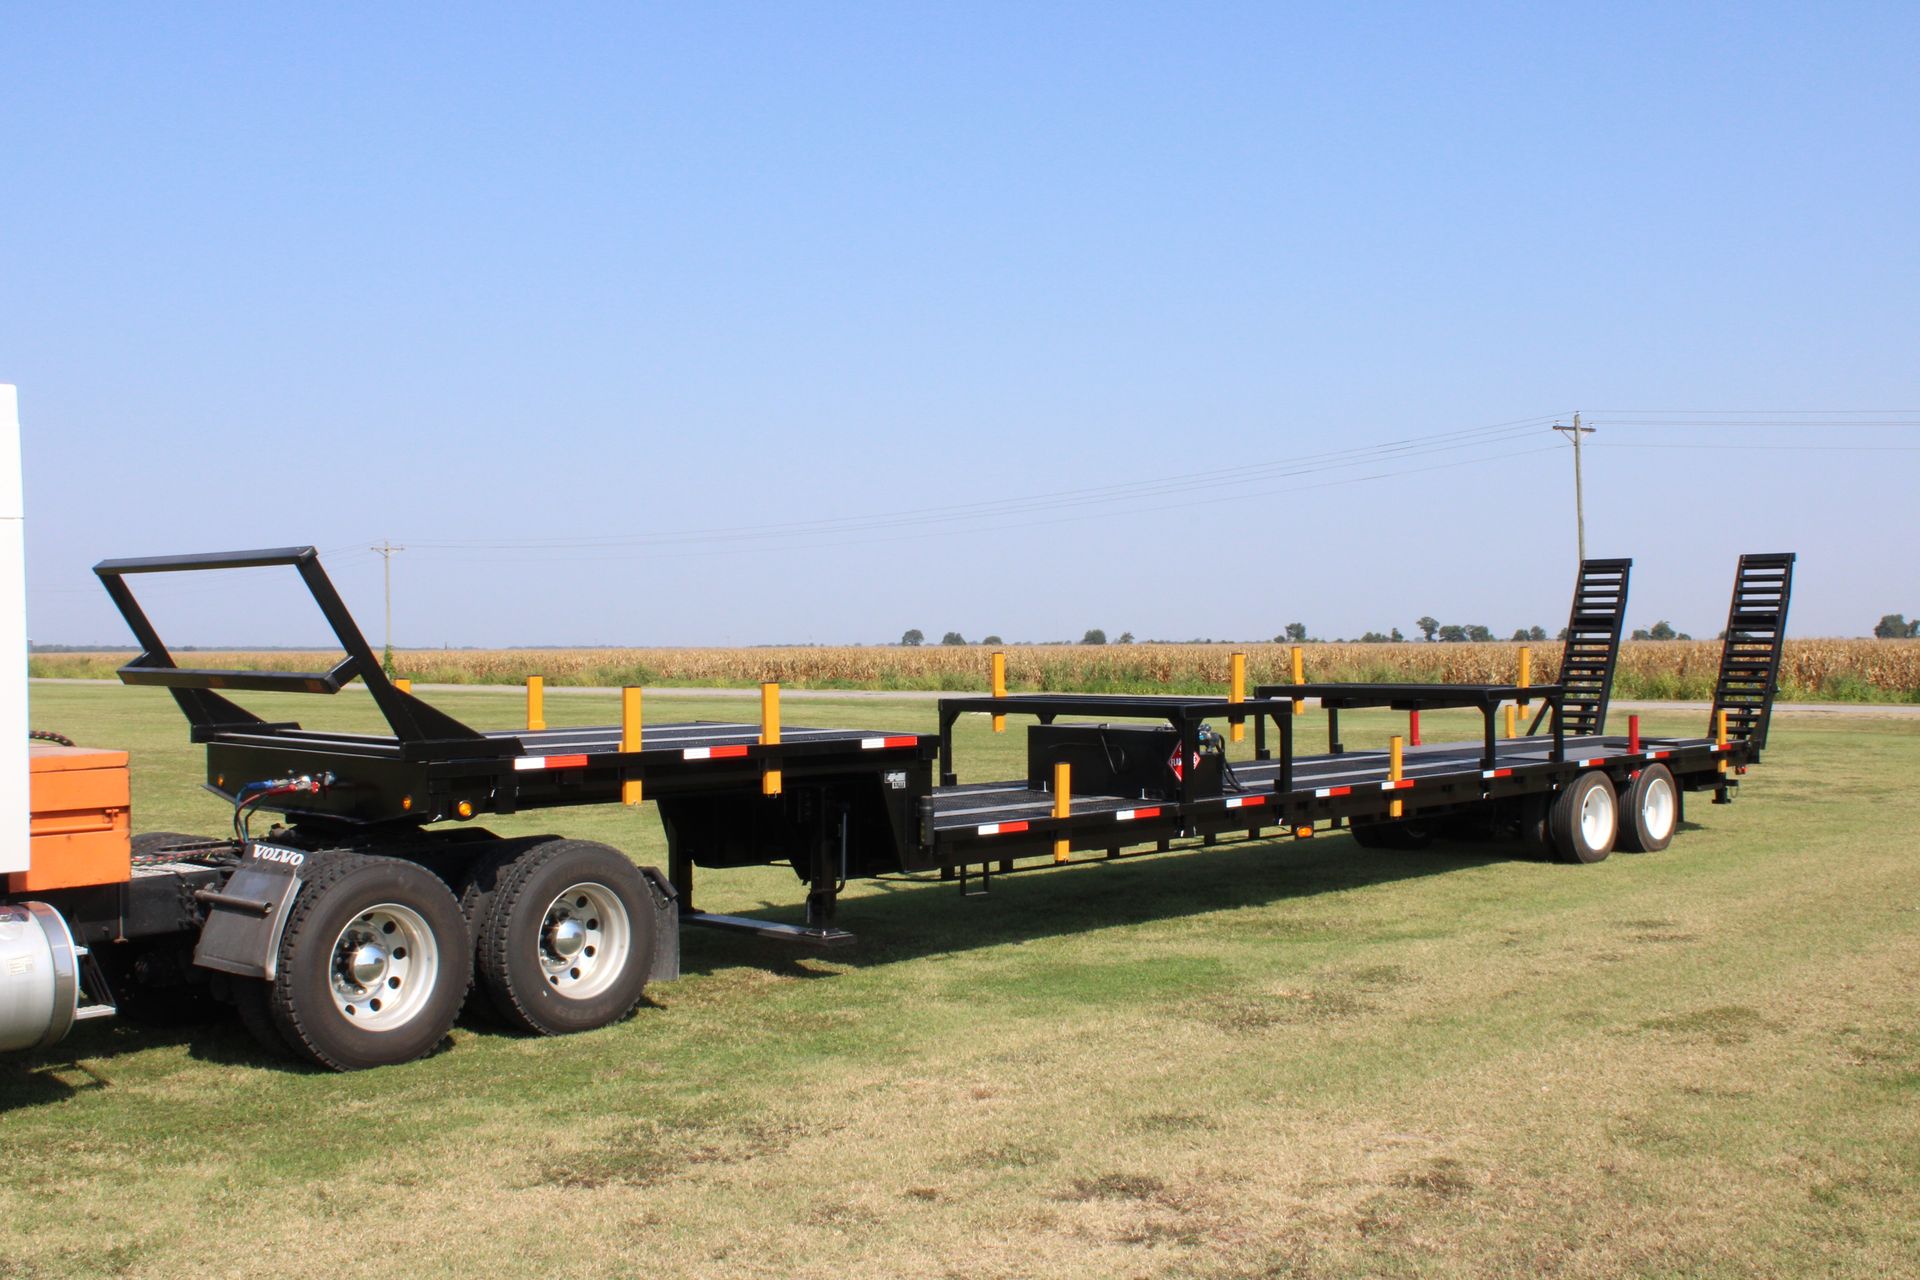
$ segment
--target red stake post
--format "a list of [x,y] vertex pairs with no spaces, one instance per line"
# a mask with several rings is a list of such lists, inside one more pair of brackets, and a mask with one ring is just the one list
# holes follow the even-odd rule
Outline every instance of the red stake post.
[[1419,710],[1411,710],[1409,714],[1409,744],[1413,746],[1421,746],[1420,714]]
[[1630,715],[1628,721],[1628,750],[1630,754],[1639,754],[1641,750],[1640,723],[1638,715]]

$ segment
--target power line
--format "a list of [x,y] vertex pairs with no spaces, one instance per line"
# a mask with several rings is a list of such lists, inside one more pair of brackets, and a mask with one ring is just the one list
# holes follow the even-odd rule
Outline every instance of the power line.
[[[1454,469],[1556,451],[1562,446],[1548,445],[1537,448],[1514,450],[1414,468],[1398,468],[1371,474],[1260,490],[1239,496],[1250,498],[1296,494],[1308,490],[1330,488]],[[705,550],[677,549],[619,554],[616,547],[603,548],[616,554],[566,556],[570,563],[600,563],[655,559],[703,558],[739,554],[756,550],[749,546],[731,546]],[[445,559],[493,564],[543,563],[551,559],[551,547],[525,546],[500,549],[530,553],[525,555],[467,554],[488,550],[480,547],[450,547]],[[936,529],[885,537],[869,537],[851,541],[807,543],[806,551],[921,541],[950,536],[953,530]],[[995,531],[1040,528],[1106,517],[1101,511],[986,526]],[[1127,513],[1143,515],[1191,510],[1191,504],[1183,502],[1149,506],[1130,506]],[[837,531],[824,531],[817,536],[829,536]]]
[[1483,427],[1463,429],[1281,460],[1144,480],[969,503],[951,504],[867,515],[750,525],[598,535],[581,535],[518,539],[418,540],[412,545],[422,549],[516,550],[520,549],[577,550],[726,541],[749,541],[900,528],[918,525],[969,523],[1061,507],[1099,506],[1204,490],[1231,490],[1284,479],[1517,441],[1551,419],[1543,416]]
[[[1757,444],[1743,443],[1737,447],[1744,451],[1846,452],[1920,452],[1920,446],[1829,445]],[[1722,451],[1734,446],[1719,444],[1694,444],[1610,442],[1606,444],[1591,444],[1588,448],[1619,449],[1657,449]]]

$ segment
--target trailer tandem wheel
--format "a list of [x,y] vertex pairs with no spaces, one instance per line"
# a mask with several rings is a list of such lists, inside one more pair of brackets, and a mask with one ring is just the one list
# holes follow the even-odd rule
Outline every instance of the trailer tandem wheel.
[[[337,1071],[403,1063],[425,1055],[441,1043],[457,1017],[471,978],[472,944],[457,902],[440,879],[417,864],[393,858],[331,853],[309,874],[291,909],[278,953],[276,978],[264,987],[266,1009],[288,1048],[297,1055]],[[238,995],[243,1019],[258,1034],[257,1018],[249,1018],[248,1002],[259,995],[244,990]]]
[[1646,765],[1619,793],[1622,814],[1617,848],[1631,852],[1657,852],[1668,847],[1676,831],[1680,815],[1680,794],[1670,770],[1663,764]]
[[476,923],[478,971],[497,1011],[512,1024],[538,1034],[553,1035],[592,1030],[623,1018],[638,1004],[651,971],[654,946],[653,895],[638,868],[620,851],[594,842],[560,839],[533,846],[501,871],[484,919]]
[[1554,855],[1562,862],[1587,864],[1604,860],[1614,848],[1619,829],[1619,801],[1611,781],[1602,770],[1591,770],[1575,777],[1554,800],[1548,816],[1548,833]]

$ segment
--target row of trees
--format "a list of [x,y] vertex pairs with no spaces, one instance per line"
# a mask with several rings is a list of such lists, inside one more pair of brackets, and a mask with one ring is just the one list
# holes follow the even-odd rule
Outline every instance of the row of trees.
[[[1425,642],[1493,642],[1497,636],[1484,624],[1443,624],[1431,616],[1423,616],[1415,622]],[[1873,633],[1880,638],[1920,637],[1920,618],[1910,623],[1901,614],[1885,615]],[[1691,640],[1691,636],[1676,629],[1664,618],[1648,628],[1634,629],[1629,638],[1638,641]],[[1322,643],[1310,638],[1305,623],[1291,622],[1274,639],[1275,643]],[[1510,638],[1512,642],[1545,642],[1549,637],[1544,628],[1537,626],[1516,629]],[[1369,630],[1357,639],[1361,643],[1396,643],[1406,639],[1397,627],[1385,634]],[[1102,628],[1087,629],[1079,644],[1106,645],[1109,639]],[[920,646],[927,641],[920,629],[908,629],[899,642],[904,646]],[[956,630],[943,634],[940,644],[954,646],[971,644]],[[978,643],[997,646],[1005,643],[999,635],[989,635]],[[1123,632],[1114,643],[1129,644],[1136,642],[1132,632]],[[1568,634],[1563,627],[1557,638],[1563,642]]]
[[1885,639],[1912,638],[1920,637],[1920,617],[1909,623],[1903,614],[1896,613],[1883,616],[1874,629],[1874,637]]
[[[1104,629],[1094,628],[1086,631],[1079,643],[1087,645],[1103,645],[1109,643]],[[926,641],[925,633],[918,629],[908,629],[902,636],[900,645],[910,647],[922,646]],[[942,636],[940,643],[947,646],[964,646],[971,643],[958,631],[949,631]],[[988,635],[978,642],[983,645],[997,646],[1005,643],[999,635]],[[1132,644],[1136,639],[1131,632],[1123,632],[1117,639],[1116,644]]]

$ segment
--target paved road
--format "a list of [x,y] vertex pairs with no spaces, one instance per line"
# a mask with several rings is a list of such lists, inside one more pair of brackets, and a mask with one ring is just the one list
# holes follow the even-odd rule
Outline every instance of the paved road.
[[[1920,704],[1833,704],[1779,703],[1773,708],[1776,715],[1920,717]],[[946,696],[958,696],[953,692],[926,691],[782,689],[782,701],[842,701],[887,700],[933,701]],[[646,696],[724,699],[758,699],[758,688],[714,688],[647,687]],[[1711,705],[1703,701],[1662,701],[1614,700],[1610,709],[1628,712],[1709,712]],[[452,684],[414,684],[416,693],[485,692],[519,695],[522,691],[516,686]],[[547,697],[578,695],[614,696],[620,691],[615,687],[546,686]],[[63,678],[32,678],[33,684],[110,684],[107,680]]]

